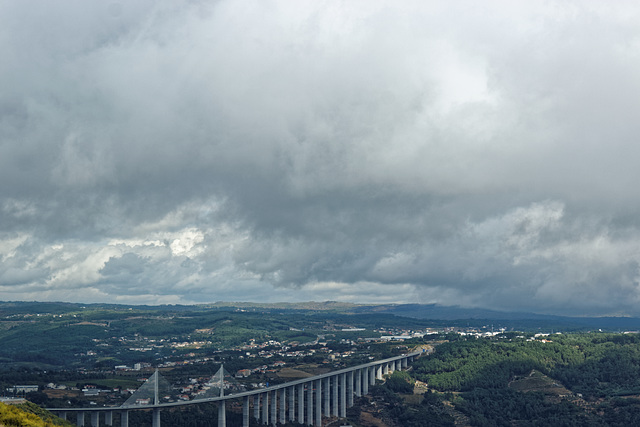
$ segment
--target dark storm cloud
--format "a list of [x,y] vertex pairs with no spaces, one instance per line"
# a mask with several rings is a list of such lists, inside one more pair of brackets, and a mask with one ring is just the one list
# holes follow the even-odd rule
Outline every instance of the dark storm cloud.
[[0,5],[0,225],[0,294],[3,299],[59,299],[84,301],[181,302],[243,299],[278,300],[333,299],[360,301],[424,301],[556,312],[637,314],[640,249],[639,199],[636,194],[640,98],[639,7],[626,1],[606,8],[599,3],[459,2],[188,2],[67,2],[28,4],[5,2]]

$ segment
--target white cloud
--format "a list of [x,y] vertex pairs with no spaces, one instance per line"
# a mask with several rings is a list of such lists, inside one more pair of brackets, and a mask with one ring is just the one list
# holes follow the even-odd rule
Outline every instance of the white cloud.
[[189,229],[184,231],[176,238],[171,242],[170,246],[174,256],[187,255],[197,255],[203,252],[204,248],[196,248],[197,245],[203,242],[204,238],[203,233],[195,229]]

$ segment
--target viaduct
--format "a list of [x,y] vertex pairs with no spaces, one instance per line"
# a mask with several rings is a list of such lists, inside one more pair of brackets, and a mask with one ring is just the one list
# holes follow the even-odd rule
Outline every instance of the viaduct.
[[290,421],[318,427],[322,427],[322,416],[346,418],[346,409],[354,405],[354,396],[358,397],[368,394],[370,385],[374,385],[377,379],[383,379],[383,375],[404,369],[421,353],[417,352],[393,357],[269,387],[227,395],[223,395],[223,387],[219,397],[167,403],[159,403],[157,396],[152,404],[144,405],[132,405],[107,408],[47,408],[65,420],[68,412],[76,412],[76,426],[85,426],[85,413],[90,416],[91,427],[100,427],[100,414],[104,412],[104,425],[113,426],[113,413],[119,413],[122,427],[129,427],[129,412],[133,410],[152,410],[152,427],[161,427],[161,410],[172,407],[214,402],[218,403],[218,427],[226,427],[226,414],[225,405],[228,400],[242,399],[243,427],[248,427],[252,408],[254,417],[262,424],[275,426],[278,422],[283,424]]

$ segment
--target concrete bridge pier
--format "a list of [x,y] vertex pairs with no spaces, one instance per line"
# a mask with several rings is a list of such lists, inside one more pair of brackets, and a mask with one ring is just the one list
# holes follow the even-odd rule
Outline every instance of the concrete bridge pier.
[[277,407],[277,390],[273,390],[271,393],[271,398],[270,417],[270,421],[271,425],[275,426],[277,423],[277,418],[278,414]]
[[346,416],[346,373],[342,373],[341,375],[340,373],[340,417],[345,418]]
[[93,412],[91,412],[91,426],[94,427],[99,427],[99,412],[95,411]]
[[152,420],[152,427],[161,427],[161,423],[160,410],[159,408],[155,408],[153,409]]
[[356,373],[355,378],[355,393],[357,397],[361,397],[362,395],[362,369],[358,369]]
[[120,417],[121,427],[129,427],[129,421],[128,423],[129,417],[129,412],[127,411],[123,411],[120,413],[121,419]]
[[347,408],[349,408],[353,406],[353,386],[354,378],[353,371],[349,371],[351,372],[347,372],[347,387],[346,385],[345,390],[347,393]]
[[364,368],[362,371],[362,394],[363,396],[367,394],[369,394],[369,381],[371,381],[371,368]]
[[401,367],[402,369],[406,369],[408,366],[408,364],[407,357],[406,357],[401,360]]
[[226,427],[226,407],[225,402],[223,399],[222,401],[218,402],[218,427]]
[[266,393],[261,393],[262,397],[262,411],[261,424],[267,424],[269,421],[269,394],[268,392]]
[[315,382],[315,425],[318,427],[322,427],[322,380],[318,378]]
[[354,371],[350,371],[348,374],[347,383],[348,383],[347,398],[347,406],[351,408],[354,404]]
[[331,389],[332,395],[332,415],[336,417],[338,416],[338,375],[334,375],[333,377],[332,375],[332,391]]
[[78,413],[77,411],[76,422],[76,426],[84,426],[84,411],[79,411]]
[[289,391],[289,409],[288,407],[289,413],[289,420],[293,422],[294,420],[295,422],[295,386],[290,386],[292,387],[288,387]]
[[286,421],[286,388],[282,388],[281,390],[280,388],[280,402],[279,400],[280,408],[280,423],[285,425]]
[[324,390],[323,388],[324,396],[324,406],[323,410],[324,416],[328,417],[331,415],[330,408],[330,387],[331,381],[330,377],[326,377],[325,379],[324,377]]
[[375,368],[376,370],[376,379],[381,380],[383,379],[382,366],[383,365],[379,365]]
[[306,424],[308,425],[313,425],[313,383],[308,381],[307,386],[307,397]]
[[243,427],[249,427],[250,422],[249,418],[250,410],[250,400],[249,396],[244,396],[243,399],[242,413],[243,415]]
[[323,380],[322,389],[322,414],[326,417],[331,416],[331,377],[327,377]]
[[107,411],[109,412],[105,412],[105,425],[108,426],[113,426],[113,411]]
[[258,422],[260,419],[260,394],[256,394],[255,396],[254,394],[254,417]]
[[298,387],[298,411],[297,422],[303,424],[304,422],[304,384],[299,384]]

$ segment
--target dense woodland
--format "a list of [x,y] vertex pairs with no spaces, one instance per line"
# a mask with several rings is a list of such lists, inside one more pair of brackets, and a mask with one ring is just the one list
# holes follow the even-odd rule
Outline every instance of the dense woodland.
[[504,388],[516,376],[526,374],[536,369],[561,382],[572,391],[592,398],[640,394],[640,337],[636,334],[559,334],[534,340],[519,338],[514,334],[504,334],[492,339],[461,338],[455,335],[448,337],[453,340],[439,345],[435,354],[428,358],[421,359],[414,366],[414,378],[428,383],[433,389],[441,391],[471,391],[477,388],[493,389]]
[[[560,334],[536,338],[514,334],[503,334],[490,338],[461,337],[453,334],[439,337],[445,341],[438,346],[435,353],[417,361],[409,372],[393,376],[373,392],[385,395],[385,401],[397,402],[410,391],[402,382],[409,386],[417,380],[428,384],[432,392],[427,392],[420,404],[390,404],[384,414],[390,424],[400,426],[453,425],[453,415],[465,417],[466,422],[475,426],[640,426],[640,337],[636,334],[589,333],[585,334]],[[545,379],[550,387],[540,389],[515,386],[533,383],[534,373],[538,384]]]

